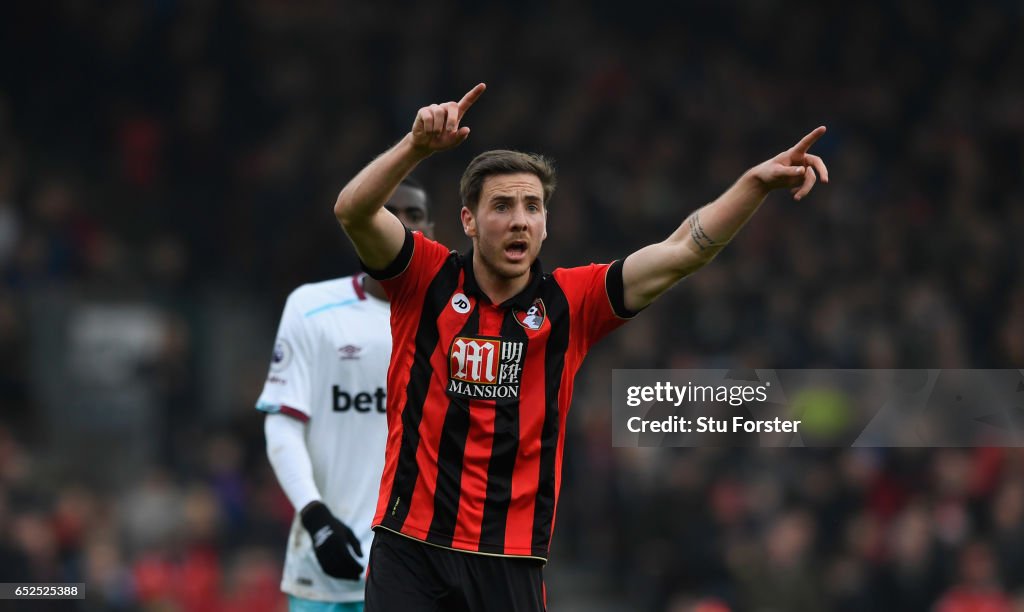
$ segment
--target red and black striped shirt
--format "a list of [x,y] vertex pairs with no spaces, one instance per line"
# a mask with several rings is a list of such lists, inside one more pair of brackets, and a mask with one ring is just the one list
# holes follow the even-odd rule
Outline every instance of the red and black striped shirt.
[[633,316],[624,306],[621,262],[560,269],[546,275],[535,261],[527,288],[502,304],[492,304],[479,288],[473,276],[472,251],[463,256],[417,233],[409,233],[397,259],[384,271],[368,271],[382,281],[391,299],[393,349],[388,378],[387,416],[389,428],[385,465],[373,528],[381,527],[436,545],[471,552],[547,559],[559,490],[565,427],[576,372],[592,344]]

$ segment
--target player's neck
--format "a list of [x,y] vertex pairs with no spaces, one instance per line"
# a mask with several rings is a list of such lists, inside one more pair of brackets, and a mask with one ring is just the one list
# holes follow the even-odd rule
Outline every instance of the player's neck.
[[478,255],[473,256],[473,273],[480,290],[490,299],[493,304],[500,304],[513,297],[525,289],[530,279],[530,271],[518,277],[512,278],[504,277],[495,273]]
[[363,286],[365,291],[370,295],[378,299],[385,301],[389,301],[386,292],[380,282],[368,276],[363,276]]

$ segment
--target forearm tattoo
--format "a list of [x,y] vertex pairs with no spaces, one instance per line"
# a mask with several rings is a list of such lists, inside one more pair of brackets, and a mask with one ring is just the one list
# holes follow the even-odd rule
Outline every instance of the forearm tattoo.
[[718,243],[706,234],[701,224],[698,211],[693,213],[688,220],[692,239],[702,252],[706,249],[725,246],[722,244]]

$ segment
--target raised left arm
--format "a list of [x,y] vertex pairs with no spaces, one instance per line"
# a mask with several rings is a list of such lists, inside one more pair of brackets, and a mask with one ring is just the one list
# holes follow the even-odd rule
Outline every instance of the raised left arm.
[[807,153],[808,149],[826,131],[824,126],[815,129],[793,147],[745,172],[740,179],[715,200],[694,212],[664,241],[646,246],[628,256],[623,263],[623,277],[625,305],[629,310],[637,311],[645,307],[681,279],[708,263],[738,232],[772,190],[785,187],[790,189],[798,201],[809,193],[820,175],[822,181],[828,183],[828,171],[820,157]]

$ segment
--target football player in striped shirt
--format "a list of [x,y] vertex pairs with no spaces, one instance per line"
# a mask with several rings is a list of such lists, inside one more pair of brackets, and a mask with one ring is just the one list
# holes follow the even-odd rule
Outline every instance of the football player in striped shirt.
[[[383,467],[387,424],[385,411],[386,377],[391,351],[390,308],[380,283],[362,274],[300,286],[290,294],[281,319],[270,368],[257,408],[264,412],[268,457],[280,484],[296,510],[287,547],[281,589],[288,595],[290,612],[362,612],[365,589],[364,567],[372,536],[370,528]],[[384,206],[409,229],[432,233],[427,194],[418,182],[406,177]]]
[[591,345],[635,315],[686,275],[706,264],[728,243],[774,188],[790,188],[798,201],[810,192],[819,175],[827,182],[825,163],[807,150],[826,130],[819,126],[790,149],[749,170],[719,198],[689,215],[669,237],[614,262],[545,271],[537,256],[546,237],[547,208],[555,187],[555,170],[545,157],[513,151],[487,151],[472,160],[462,176],[460,220],[473,248],[462,255],[405,228],[382,206],[405,175],[430,155],[458,146],[470,136],[461,119],[486,89],[480,83],[459,100],[420,108],[409,133],[355,176],[339,194],[334,211],[370,275],[381,280],[391,299],[393,348],[388,380],[388,440],[374,527],[366,603],[368,612],[457,610],[516,611],[545,609],[542,567],[547,558],[559,491],[565,426],[574,377]]

